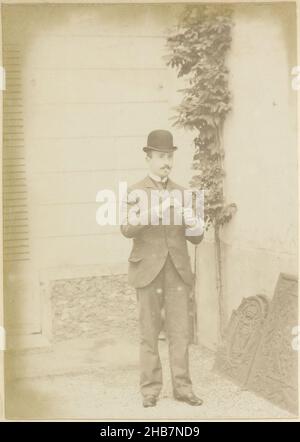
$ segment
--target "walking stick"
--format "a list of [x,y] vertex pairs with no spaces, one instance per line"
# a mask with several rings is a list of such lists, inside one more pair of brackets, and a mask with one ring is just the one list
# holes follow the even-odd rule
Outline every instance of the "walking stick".
[[194,259],[194,279],[192,291],[192,303],[193,323],[193,342],[194,344],[198,344],[198,339],[197,320],[197,309],[196,290],[196,284],[197,264],[197,245],[195,246]]

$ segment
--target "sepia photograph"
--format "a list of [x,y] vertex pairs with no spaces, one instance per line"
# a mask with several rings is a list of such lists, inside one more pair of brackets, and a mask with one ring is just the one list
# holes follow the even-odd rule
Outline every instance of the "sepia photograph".
[[113,421],[298,420],[298,360],[300,345],[298,306],[298,128],[297,102],[300,80],[297,51],[297,1],[243,2],[88,2],[16,2],[7,0],[0,3],[1,51],[0,73],[2,169],[2,290],[0,310],[0,420],[89,420]]

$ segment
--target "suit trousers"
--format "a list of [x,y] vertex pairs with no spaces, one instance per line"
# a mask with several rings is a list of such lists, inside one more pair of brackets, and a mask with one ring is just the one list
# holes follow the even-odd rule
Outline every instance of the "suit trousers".
[[191,287],[184,282],[175,267],[169,254],[162,269],[156,278],[148,285],[142,288],[137,289],[140,335],[140,385],[142,396],[151,395],[158,396],[162,387],[162,369],[158,346],[158,339],[162,325],[162,317],[161,312],[163,307],[165,312],[165,325],[169,348],[169,359],[173,389],[173,393],[179,395],[189,394],[192,390],[192,384],[189,371],[189,358],[190,324],[189,307]]

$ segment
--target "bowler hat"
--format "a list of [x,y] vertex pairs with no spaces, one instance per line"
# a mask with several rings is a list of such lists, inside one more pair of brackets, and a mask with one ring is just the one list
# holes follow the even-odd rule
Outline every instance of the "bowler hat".
[[150,150],[153,150],[165,152],[172,152],[178,149],[177,148],[177,147],[173,145],[173,138],[172,133],[166,130],[153,130],[148,136],[147,142],[147,146],[146,146],[142,149],[146,152]]

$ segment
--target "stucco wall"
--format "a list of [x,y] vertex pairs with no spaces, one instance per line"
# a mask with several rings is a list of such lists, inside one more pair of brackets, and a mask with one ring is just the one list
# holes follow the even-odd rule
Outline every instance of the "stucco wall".
[[[225,194],[228,203],[235,202],[239,208],[233,219],[222,231],[223,269],[227,319],[243,298],[260,293],[272,297],[279,272],[297,273],[297,149],[296,124],[297,120],[296,93],[291,86],[291,68],[296,65],[295,28],[296,16],[294,5],[270,5],[250,6],[238,7],[235,12],[235,25],[232,32],[232,46],[228,60],[233,109],[226,122],[224,135],[225,163],[226,177],[224,183]],[[218,305],[215,284],[215,267],[214,246],[208,235],[205,241],[199,248],[198,259],[198,293],[199,333],[200,341],[211,348],[215,348],[218,337]]]

